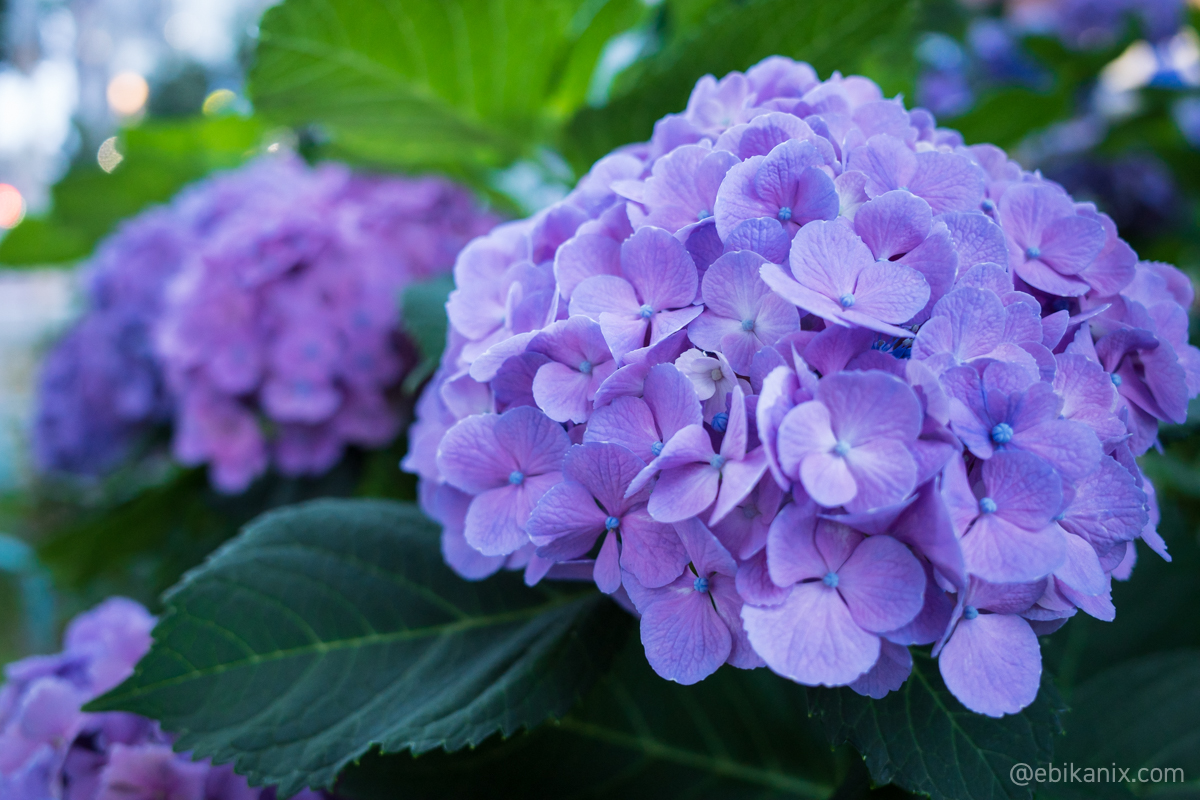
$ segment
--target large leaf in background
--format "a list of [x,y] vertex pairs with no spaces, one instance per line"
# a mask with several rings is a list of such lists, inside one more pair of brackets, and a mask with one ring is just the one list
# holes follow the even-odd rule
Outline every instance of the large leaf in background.
[[893,782],[905,789],[929,795],[934,800],[982,800],[986,798],[1032,798],[1033,788],[1016,786],[1008,773],[1015,764],[1048,764],[1053,756],[1054,738],[1060,731],[1060,717],[1065,708],[1047,675],[1035,702],[1018,714],[995,719],[968,711],[945,687],[935,661],[920,653],[914,653],[913,673],[901,689],[874,701],[845,688],[808,690],[809,703],[822,720],[832,742],[850,741],[862,754],[873,777],[880,783]]
[[708,72],[719,77],[732,70],[744,70],[766,56],[779,54],[810,62],[824,78],[837,69],[846,74],[863,73],[879,81],[888,94],[903,90],[911,84],[912,30],[918,4],[913,0],[840,0],[836,3],[789,0],[691,0],[667,4],[668,38],[659,52],[637,63],[619,77],[610,102],[602,108],[582,110],[569,125],[562,146],[577,170],[582,171],[616,146],[649,139],[655,121],[666,114],[682,111],[697,79]]
[[343,766],[379,745],[384,751],[457,749],[564,714],[605,668],[632,620],[610,600],[596,591],[550,584],[530,589],[512,572],[477,584],[462,580],[441,562],[438,529],[411,505],[367,500],[323,500],[284,509],[262,517],[167,595],[167,611],[155,631],[155,644],[129,680],[89,706],[93,710],[127,710],[158,719],[166,730],[178,733],[177,748],[223,763],[235,758],[236,769],[254,781],[279,784],[284,797],[305,785],[329,785]]
[[152,204],[168,201],[182,186],[215,170],[237,166],[260,144],[265,130],[257,119],[228,116],[176,122],[153,122],[121,132],[117,148],[124,158],[112,173],[105,173],[89,158],[66,175],[53,189],[53,210],[45,217],[29,217],[6,235],[0,245],[0,264],[8,266],[36,265],[71,261],[87,256],[100,238],[111,232],[118,222]]
[[594,798],[671,800],[675,798],[822,798],[832,796],[836,783],[834,755],[816,722],[807,718],[803,688],[762,669],[747,671],[726,667],[693,687],[666,682],[651,671],[640,644],[632,640],[612,671],[565,718],[503,741],[495,737],[477,749],[449,755],[438,751],[414,758],[404,754],[380,757],[376,752],[343,774],[337,793],[354,800],[474,798],[479,797]]
[[[1126,662],[1105,671],[1079,686],[1072,696],[1072,709],[1066,720],[1067,734],[1053,760],[1059,765],[1066,763],[1083,768],[1112,767],[1127,768],[1130,780],[1137,782],[1141,768],[1148,769],[1141,777],[1150,779],[1154,768],[1182,770],[1182,776],[1146,789],[1168,790],[1185,788],[1178,785],[1185,782],[1194,794],[1200,794],[1200,650],[1194,649],[1155,654]],[[1091,783],[1059,781],[1042,785],[1040,791],[1049,797],[1080,798],[1132,798],[1136,795],[1124,781],[1098,781]]]
[[485,168],[503,166],[545,142],[556,122],[567,117],[583,103],[597,58],[608,38],[636,23],[645,10],[638,0],[361,0],[288,0],[264,15],[256,61],[250,75],[250,91],[258,113],[288,125],[318,124],[331,138],[331,153],[354,160],[412,169],[437,169],[460,175],[477,175]]

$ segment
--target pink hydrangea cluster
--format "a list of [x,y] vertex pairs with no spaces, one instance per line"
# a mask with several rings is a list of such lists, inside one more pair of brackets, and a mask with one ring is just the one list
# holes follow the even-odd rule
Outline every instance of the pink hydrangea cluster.
[[527,581],[584,575],[637,611],[648,662],[666,679],[693,684],[726,663],[745,668],[763,666],[806,685],[842,686],[878,698],[902,685],[912,670],[909,645],[932,645],[947,685],[968,708],[993,716],[1017,712],[1037,696],[1041,667],[1038,639],[1079,611],[1111,621],[1111,578],[1128,576],[1139,537],[1164,557],[1153,492],[1134,459],[1156,442],[1158,422],[1182,422],[1200,385],[1200,352],[1187,343],[1191,283],[1173,266],[1139,261],[1107,216],[987,145],[969,146],[920,108],[910,111],[866,78],[834,75],[822,83],[808,65],[775,56],[745,72],[700,79],[684,112],[660,119],[649,142],[621,148],[598,162],[567,198],[529,219],[501,226],[460,253],[447,309],[452,327],[440,371],[419,402],[406,468],[420,475],[423,508],[442,524],[447,562],[468,579],[523,566]]
[[269,157],[188,188],[169,205],[135,218],[103,246],[89,273],[90,310],[46,361],[34,441],[43,467],[78,472],[103,471],[121,459],[137,436],[163,421],[173,425],[174,456],[187,465],[208,464],[214,486],[226,492],[240,491],[271,465],[287,475],[319,474],[335,464],[348,444],[376,448],[392,440],[401,423],[392,394],[418,355],[401,328],[400,297],[406,286],[447,273],[459,248],[496,223],[463,189],[439,178],[411,179],[358,175],[335,163],[309,168],[298,157]]
[[[252,788],[228,766],[216,767],[172,751],[172,740],[152,720],[121,712],[90,714],[80,710],[84,704],[119,684],[132,673],[135,663],[149,650],[154,619],[141,605],[123,598],[112,598],[73,620],[66,632],[62,653],[32,657],[5,666],[5,682],[0,691],[0,796],[8,800],[151,800],[273,800],[275,791]],[[304,791],[301,800],[321,800],[322,794]]]

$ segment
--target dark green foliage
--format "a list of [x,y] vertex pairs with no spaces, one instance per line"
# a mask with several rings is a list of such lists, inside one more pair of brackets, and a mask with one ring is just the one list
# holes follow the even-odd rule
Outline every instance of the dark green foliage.
[[562,798],[656,798],[822,798],[831,796],[838,779],[835,758],[814,721],[807,718],[803,689],[762,669],[745,671],[726,666],[701,683],[689,687],[667,682],[653,674],[638,643],[631,642],[611,672],[563,719],[506,740],[493,738],[474,750],[453,754],[434,752],[419,757],[371,755],[344,774],[337,790],[352,800],[499,797]]
[[630,626],[629,616],[596,591],[545,583],[531,590],[513,573],[478,583],[465,582],[442,563],[437,527],[409,505],[383,502],[324,500],[281,510],[262,517],[166,595],[167,611],[155,631],[155,645],[129,680],[90,706],[94,710],[126,710],[150,716],[178,735],[177,748],[221,762],[230,760],[253,781],[279,784],[285,796],[304,786],[330,785],[342,767],[377,745],[386,752],[460,748],[480,743],[496,731],[506,736],[564,713],[601,673]]
[[1065,708],[1051,681],[1044,674],[1042,688],[1035,702],[1020,713],[996,719],[969,712],[945,687],[935,661],[921,654],[914,654],[913,674],[901,689],[875,701],[846,689],[808,689],[809,702],[822,721],[832,742],[850,741],[863,756],[873,778],[879,783],[893,782],[906,789],[928,795],[935,800],[979,800],[987,798],[1032,798],[1032,789],[1014,785],[1008,773],[1016,763],[1045,764],[1053,757],[1055,735],[1060,729],[1060,717]]
[[[1097,780],[1093,783],[1062,781],[1046,784],[1041,790],[1046,796],[1069,798],[1130,798],[1148,791],[1200,791],[1200,648],[1159,653],[1127,661],[1103,672],[1079,686],[1072,695],[1072,711],[1067,720],[1068,734],[1053,761],[1084,768],[1115,767],[1129,769],[1128,775],[1118,775],[1118,780]],[[1157,785],[1145,787],[1126,785],[1155,778],[1154,768],[1182,770]]]

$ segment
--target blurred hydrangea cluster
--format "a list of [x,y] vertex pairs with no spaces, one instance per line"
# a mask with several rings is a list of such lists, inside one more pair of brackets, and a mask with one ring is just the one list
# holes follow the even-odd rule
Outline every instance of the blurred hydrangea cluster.
[[1158,422],[1182,422],[1200,383],[1200,353],[1186,341],[1191,283],[1173,266],[1139,261],[1107,216],[987,145],[967,146],[923,109],[908,111],[866,78],[834,75],[822,83],[808,65],[775,56],[742,73],[700,79],[684,112],[660,119],[649,142],[623,147],[598,162],[565,200],[524,221],[505,224],[467,246],[456,261],[448,344],[439,373],[420,400],[406,468],[420,475],[423,508],[443,525],[443,551],[458,573],[476,579],[504,567],[525,569],[526,581],[584,575],[638,611],[647,659],[667,679],[693,684],[726,663],[745,668],[763,665],[804,685],[845,685],[876,698],[902,685],[912,670],[908,645],[932,645],[947,685],[967,707],[990,716],[1015,712],[1034,700],[1042,671],[1038,638],[1079,611],[1111,621],[1111,579],[1129,575],[1139,537],[1165,557],[1152,489],[1134,459],[1157,441]]
[[[151,720],[124,712],[84,713],[80,707],[122,682],[151,645],[152,616],[139,604],[123,598],[112,598],[76,618],[67,629],[62,653],[32,657],[5,666],[5,683],[0,692],[0,795],[8,800],[135,800],[157,798],[164,800],[271,800],[275,791],[252,788],[228,766],[216,767],[172,751],[172,739]],[[304,791],[301,800],[317,800],[324,795]]]
[[379,178],[357,175],[333,163],[310,169],[295,157],[269,157],[188,188],[169,205],[136,216],[103,244],[87,268],[87,312],[45,360],[34,439],[37,462],[45,469],[94,474],[117,464],[139,438],[162,423],[173,424],[175,456],[186,465],[209,463],[213,483],[223,491],[241,491],[270,464],[289,475],[321,473],[337,461],[346,445],[381,446],[393,438],[401,421],[388,395],[415,361],[415,350],[400,331],[399,296],[407,285],[446,273],[462,245],[494,224],[465,191],[441,179]]
[[1145,79],[1157,85],[1177,85],[1179,79],[1170,41],[1184,26],[1187,0],[1004,0],[961,0],[961,4],[971,13],[962,43],[941,33],[925,36],[916,53],[925,66],[918,80],[917,100],[936,114],[955,115],[967,111],[974,102],[976,90],[983,85],[1021,85],[1039,89],[1050,89],[1054,77],[1024,50],[1020,41],[1030,35],[1052,36],[1072,50],[1084,51],[1113,46],[1131,25],[1148,40],[1147,48],[1157,62],[1154,74]]
[[1070,47],[1083,49],[1109,45],[1120,36],[1131,22],[1138,26],[1144,35],[1152,41],[1161,41],[1176,33],[1183,23],[1187,5],[1186,0],[1005,0],[1005,14],[1022,31],[1055,35]]

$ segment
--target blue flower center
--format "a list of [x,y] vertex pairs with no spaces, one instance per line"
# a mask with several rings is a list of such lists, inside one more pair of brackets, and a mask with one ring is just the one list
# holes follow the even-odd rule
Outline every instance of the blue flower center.
[[850,444],[844,440],[840,440],[834,445],[833,452],[840,457],[845,457],[850,452],[851,448]]
[[981,209],[985,211],[985,212],[989,212],[995,209],[995,204],[992,200],[988,199],[984,199],[980,205]]
[[651,453],[656,457],[661,454],[665,444],[661,441],[657,441],[652,443],[650,447]]
[[593,369],[593,364],[589,360],[585,360],[580,363],[578,368],[581,373],[586,374],[591,374]]
[[780,208],[777,214],[777,219],[781,222],[787,222],[791,220],[792,216],[792,208],[784,206]]
[[510,473],[508,480],[511,485],[519,486],[525,481],[525,475],[519,471],[514,471]]
[[741,329],[746,332],[751,332],[755,330],[755,321],[752,319],[747,319],[742,321],[741,325]]
[[1109,376],[1114,387],[1118,387],[1122,385],[1123,379],[1119,374],[1114,373]]
[[727,460],[723,455],[718,454],[714,454],[710,460],[710,465],[717,470],[721,470],[725,464]]
[[854,295],[849,293],[843,295],[839,298],[839,302],[842,307],[847,309],[853,307],[856,301]]
[[979,613],[975,607],[971,606],[965,606],[963,610],[963,618],[967,620],[972,620],[978,617]]
[[705,577],[697,577],[694,581],[693,586],[695,591],[700,592],[707,592],[709,589],[709,580]]
[[1026,251],[1027,259],[1031,260],[1040,258],[1041,254],[1040,248],[1034,246],[1030,246]]
[[709,378],[714,382],[719,382],[723,380],[724,376],[722,370],[719,368],[715,368],[710,371]]
[[995,425],[991,431],[990,437],[995,444],[1003,445],[1009,443],[1012,439],[1014,435],[1014,431],[1010,425],[1002,422]]
[[610,531],[618,528],[620,524],[620,520],[614,516],[608,516],[605,521],[605,528]]
[[712,425],[713,429],[719,432],[724,432],[727,430],[729,414],[725,412],[721,412],[713,416]]
[[986,514],[996,513],[998,507],[995,501],[989,497],[984,497],[979,500],[979,506],[981,511]]
[[696,217],[697,221],[702,221],[712,216],[712,214],[709,210],[705,209],[697,213]]
[[642,319],[649,319],[654,313],[653,309],[649,304],[645,304],[640,307],[639,314]]
[[830,588],[836,588],[839,583],[839,578],[837,574],[831,571],[823,576],[822,581],[824,585]]

